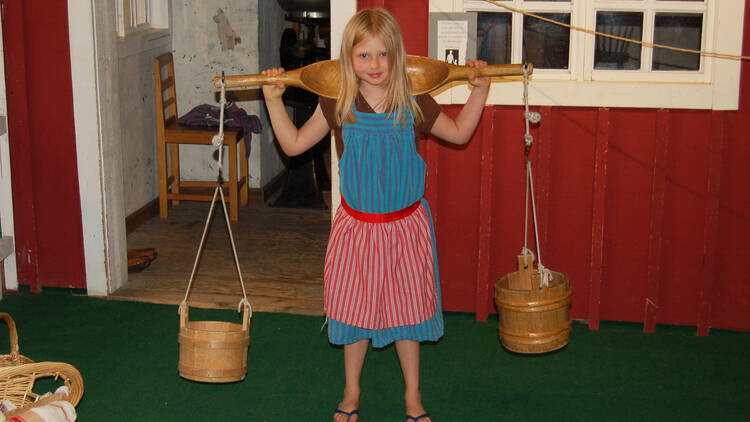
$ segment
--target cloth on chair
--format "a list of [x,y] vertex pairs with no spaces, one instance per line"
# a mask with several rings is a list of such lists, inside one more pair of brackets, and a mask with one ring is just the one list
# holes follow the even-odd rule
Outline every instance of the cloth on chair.
[[[252,136],[252,133],[261,133],[262,128],[260,119],[255,115],[250,115],[243,109],[233,103],[229,103],[225,108],[224,123],[226,127],[243,128],[243,139],[245,147],[246,156],[249,156]],[[179,118],[178,122],[183,125],[198,126],[218,127],[220,116],[220,107],[208,104],[202,104],[195,107],[186,114]]]

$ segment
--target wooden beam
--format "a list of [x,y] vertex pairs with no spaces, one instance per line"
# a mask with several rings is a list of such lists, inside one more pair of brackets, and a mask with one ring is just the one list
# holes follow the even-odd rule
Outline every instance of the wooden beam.
[[603,253],[604,247],[603,243],[607,184],[607,168],[609,141],[610,111],[607,107],[598,109],[594,165],[592,227],[591,241],[588,316],[588,322],[590,330],[598,330],[600,319],[601,293],[603,265]]
[[477,321],[486,321],[490,310],[490,303],[488,299],[491,281],[489,271],[491,256],[492,197],[493,185],[494,123],[494,105],[484,108],[484,116],[480,122],[481,136],[480,168],[479,223],[477,271],[475,303],[476,317]]
[[704,232],[703,261],[698,310],[697,332],[698,336],[705,336],[709,334],[711,313],[714,288],[717,282],[719,268],[718,261],[719,231],[719,206],[721,163],[721,158],[724,139],[724,119],[725,113],[721,111],[713,111],[711,118],[711,135],[708,141],[708,168],[706,184],[704,220]]
[[652,174],[651,199],[649,223],[648,263],[644,318],[644,332],[651,333],[655,331],[656,319],[658,311],[660,281],[662,277],[664,214],[664,206],[666,186],[666,167],[668,156],[669,130],[669,110],[662,109],[657,111],[654,156]]

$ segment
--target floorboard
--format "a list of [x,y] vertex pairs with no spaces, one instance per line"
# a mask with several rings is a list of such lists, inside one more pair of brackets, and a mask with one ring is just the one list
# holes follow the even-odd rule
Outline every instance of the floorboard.
[[[231,223],[242,276],[249,301],[255,311],[292,313],[306,315],[323,315],[323,266],[328,235],[330,230],[330,211],[270,207],[264,204],[251,203],[239,209],[239,221]],[[143,271],[129,274],[129,282],[108,297],[114,299],[178,305],[184,297],[208,212],[210,203],[182,201],[179,206],[170,206],[168,219],[162,219],[157,216],[149,219],[127,237],[128,248],[156,248],[159,256]],[[188,299],[189,306],[207,308],[236,308],[243,294],[233,257],[230,241],[221,209],[216,208]]]

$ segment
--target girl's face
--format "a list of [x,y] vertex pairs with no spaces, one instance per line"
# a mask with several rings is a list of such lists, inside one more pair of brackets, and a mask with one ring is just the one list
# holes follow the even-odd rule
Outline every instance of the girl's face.
[[352,60],[354,71],[360,82],[369,85],[384,88],[389,75],[390,67],[390,61],[384,44],[379,36],[374,36],[365,39],[353,46],[352,53]]

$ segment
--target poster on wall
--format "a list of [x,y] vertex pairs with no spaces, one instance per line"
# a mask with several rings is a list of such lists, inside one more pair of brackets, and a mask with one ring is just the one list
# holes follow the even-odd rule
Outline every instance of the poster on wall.
[[437,58],[450,64],[461,65],[465,65],[466,61],[466,54],[468,46],[468,22],[462,20],[458,21],[454,20],[439,20],[437,23]]
[[476,13],[430,13],[429,22],[429,57],[448,63],[459,65],[465,65],[466,61],[476,59]]

